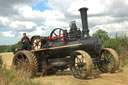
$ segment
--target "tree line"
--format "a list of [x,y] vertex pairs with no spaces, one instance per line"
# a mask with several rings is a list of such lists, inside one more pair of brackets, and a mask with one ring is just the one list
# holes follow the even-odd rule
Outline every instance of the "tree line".
[[13,45],[1,45],[0,48],[0,52],[12,52],[17,48],[21,48],[22,46],[21,42],[19,40],[19,42]]

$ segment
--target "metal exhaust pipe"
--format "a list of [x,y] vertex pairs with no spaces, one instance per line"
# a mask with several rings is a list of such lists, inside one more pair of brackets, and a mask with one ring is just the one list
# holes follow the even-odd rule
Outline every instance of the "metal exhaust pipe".
[[88,8],[84,7],[79,9],[81,15],[82,25],[82,37],[88,37],[89,35],[88,23],[87,16],[87,12]]

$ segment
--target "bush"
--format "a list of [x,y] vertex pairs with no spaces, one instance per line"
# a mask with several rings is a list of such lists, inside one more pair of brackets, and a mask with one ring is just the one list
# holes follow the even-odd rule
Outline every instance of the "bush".
[[125,34],[121,34],[123,35],[119,34],[121,35],[117,34],[113,36],[108,35],[107,32],[106,32],[103,30],[97,30],[99,31],[95,31],[97,32],[92,35],[98,37],[99,36],[102,42],[102,48],[111,48],[115,50],[116,50],[117,54],[118,53],[120,60],[121,63],[120,66],[123,67],[128,64],[128,36]]
[[125,34],[123,35],[115,35],[114,38],[111,38],[107,40],[104,40],[103,45],[101,46],[106,47],[112,48],[115,49],[119,54],[122,50],[125,51],[123,50],[128,50],[128,38]]

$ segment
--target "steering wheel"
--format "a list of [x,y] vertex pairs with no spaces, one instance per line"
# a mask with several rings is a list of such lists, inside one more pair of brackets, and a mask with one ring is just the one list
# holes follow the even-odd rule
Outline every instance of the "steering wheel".
[[50,37],[56,37],[54,36],[58,37],[62,37],[64,35],[62,35],[64,32],[64,30],[60,28],[56,28],[51,32]]

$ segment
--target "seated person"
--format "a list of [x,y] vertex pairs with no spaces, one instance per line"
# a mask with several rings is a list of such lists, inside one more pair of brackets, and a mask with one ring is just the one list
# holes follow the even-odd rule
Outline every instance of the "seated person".
[[22,45],[23,43],[22,49],[25,50],[30,50],[30,41],[26,34],[27,33],[23,33],[23,38],[21,40]]

